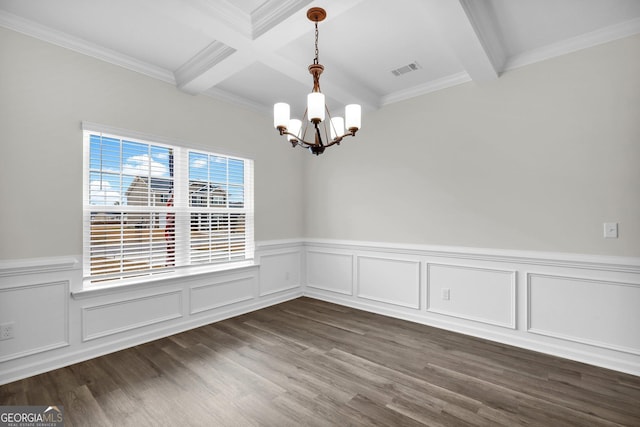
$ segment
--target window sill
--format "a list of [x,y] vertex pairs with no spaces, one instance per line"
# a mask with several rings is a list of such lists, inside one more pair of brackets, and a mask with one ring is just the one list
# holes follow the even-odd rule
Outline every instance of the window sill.
[[71,292],[71,296],[76,300],[105,295],[114,294],[163,285],[167,282],[174,281],[178,279],[191,278],[211,274],[235,272],[257,268],[260,265],[253,260],[228,264],[211,266],[192,266],[178,269],[172,272],[162,273],[152,276],[115,280],[106,284],[93,283],[89,280],[84,280],[82,289]]

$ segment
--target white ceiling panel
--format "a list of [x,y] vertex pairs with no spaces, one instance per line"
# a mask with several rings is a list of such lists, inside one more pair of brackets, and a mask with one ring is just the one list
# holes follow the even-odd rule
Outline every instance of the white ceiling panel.
[[117,0],[101,1],[94,0],[80,1],[74,0],[36,1],[4,0],[0,3],[0,8],[33,21],[44,26],[105,48],[169,70],[176,69],[210,43],[210,37],[179,22],[164,13],[159,2]]
[[[464,71],[461,65],[448,47],[442,44],[438,35],[425,22],[424,11],[419,7],[420,0],[392,2],[385,0],[370,0],[359,4],[348,13],[319,24],[319,41],[320,61],[325,67],[326,78],[335,74],[350,74],[350,78],[379,95],[392,93],[427,81],[436,80],[446,76]],[[309,32],[280,51],[310,63],[314,53],[314,39],[313,32]],[[397,77],[392,74],[393,70],[414,62],[418,62],[421,68],[416,72]],[[353,20],[353,16],[357,16],[358,20]]]
[[[236,7],[242,11],[246,14],[249,15],[257,9],[263,4],[267,3],[267,0],[234,0],[232,1],[228,1],[228,3]],[[215,0],[207,0],[212,3],[215,3]]]
[[510,0],[490,0],[490,5],[496,16],[496,20],[507,53],[512,56],[537,49],[623,23],[636,20],[640,17],[640,0],[538,0],[534,1]]
[[272,105],[277,102],[285,102],[290,104],[292,115],[301,115],[304,111],[304,105],[306,93],[310,92],[312,87],[311,80],[306,84],[292,80],[287,76],[260,63],[256,62],[223,81],[217,87],[222,90],[258,104],[265,107],[265,112],[270,112]]

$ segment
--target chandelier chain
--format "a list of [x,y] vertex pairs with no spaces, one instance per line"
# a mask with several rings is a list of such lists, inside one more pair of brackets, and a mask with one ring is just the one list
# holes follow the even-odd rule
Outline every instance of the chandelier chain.
[[318,29],[318,24],[319,23],[315,22],[315,53],[314,64],[319,64],[319,58],[318,39],[319,32]]

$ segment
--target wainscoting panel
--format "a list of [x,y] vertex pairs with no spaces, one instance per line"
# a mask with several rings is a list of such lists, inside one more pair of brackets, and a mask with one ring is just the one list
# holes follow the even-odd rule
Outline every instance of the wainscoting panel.
[[[603,256],[494,249],[444,247],[371,242],[310,239],[305,243],[309,252],[309,282],[304,290],[306,296],[516,346],[633,374],[640,376],[640,258],[607,257]],[[321,282],[324,289],[341,282],[345,290],[351,277],[350,258],[355,259],[353,272],[354,294],[322,291],[316,285]]]
[[263,296],[300,287],[301,282],[300,278],[301,258],[301,250],[280,252],[261,255],[259,260],[260,266],[260,288],[259,295]]
[[552,275],[528,274],[528,331],[535,333],[591,345],[640,355],[640,284],[622,283]]
[[87,341],[139,328],[182,317],[182,290],[170,292],[155,294],[139,298],[123,300],[116,302],[91,306],[82,307],[82,341]]
[[362,256],[357,256],[358,297],[414,309],[420,309],[420,262],[415,260]]
[[313,250],[308,250],[306,254],[307,278],[307,287],[314,288],[334,292],[347,295],[353,295],[353,255],[349,254],[324,252]]
[[[304,263],[304,244],[299,240],[256,242],[256,261],[235,264],[229,268],[198,268],[181,270],[175,275],[159,275],[149,280],[126,284],[97,287],[84,286],[80,257],[37,258],[20,260],[0,260],[0,324],[14,322],[15,339],[0,341],[0,384],[27,377],[239,315],[302,296],[301,274]],[[262,266],[266,277],[261,281]]]
[[253,275],[244,275],[240,277],[235,277],[217,278],[213,283],[194,286],[190,287],[190,295],[189,299],[190,305],[190,314],[195,314],[236,303],[249,300],[254,298],[253,291],[255,287],[256,277]]
[[[195,271],[180,277],[167,277],[130,286],[83,289],[80,257],[16,260],[0,260],[0,324],[14,322],[15,339],[0,341],[0,384],[85,360],[305,295],[369,311],[571,359],[640,376],[640,259],[473,248],[460,248],[330,240],[307,239],[260,242],[256,243],[256,263],[225,270],[205,272]],[[442,299],[443,289],[449,289],[449,301]]]
[[427,268],[427,311],[514,329],[516,325],[516,272],[484,268],[428,263]]
[[0,324],[11,324],[13,328],[14,338],[0,341],[0,362],[6,361],[51,350],[69,345],[68,330],[68,302],[69,284],[67,280],[62,282],[43,283],[0,289]]

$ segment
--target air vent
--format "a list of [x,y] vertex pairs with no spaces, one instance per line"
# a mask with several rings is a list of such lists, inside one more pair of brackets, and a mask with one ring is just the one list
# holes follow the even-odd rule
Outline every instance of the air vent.
[[409,64],[396,69],[392,70],[392,74],[398,77],[407,73],[418,70],[422,68],[417,62],[413,62]]

